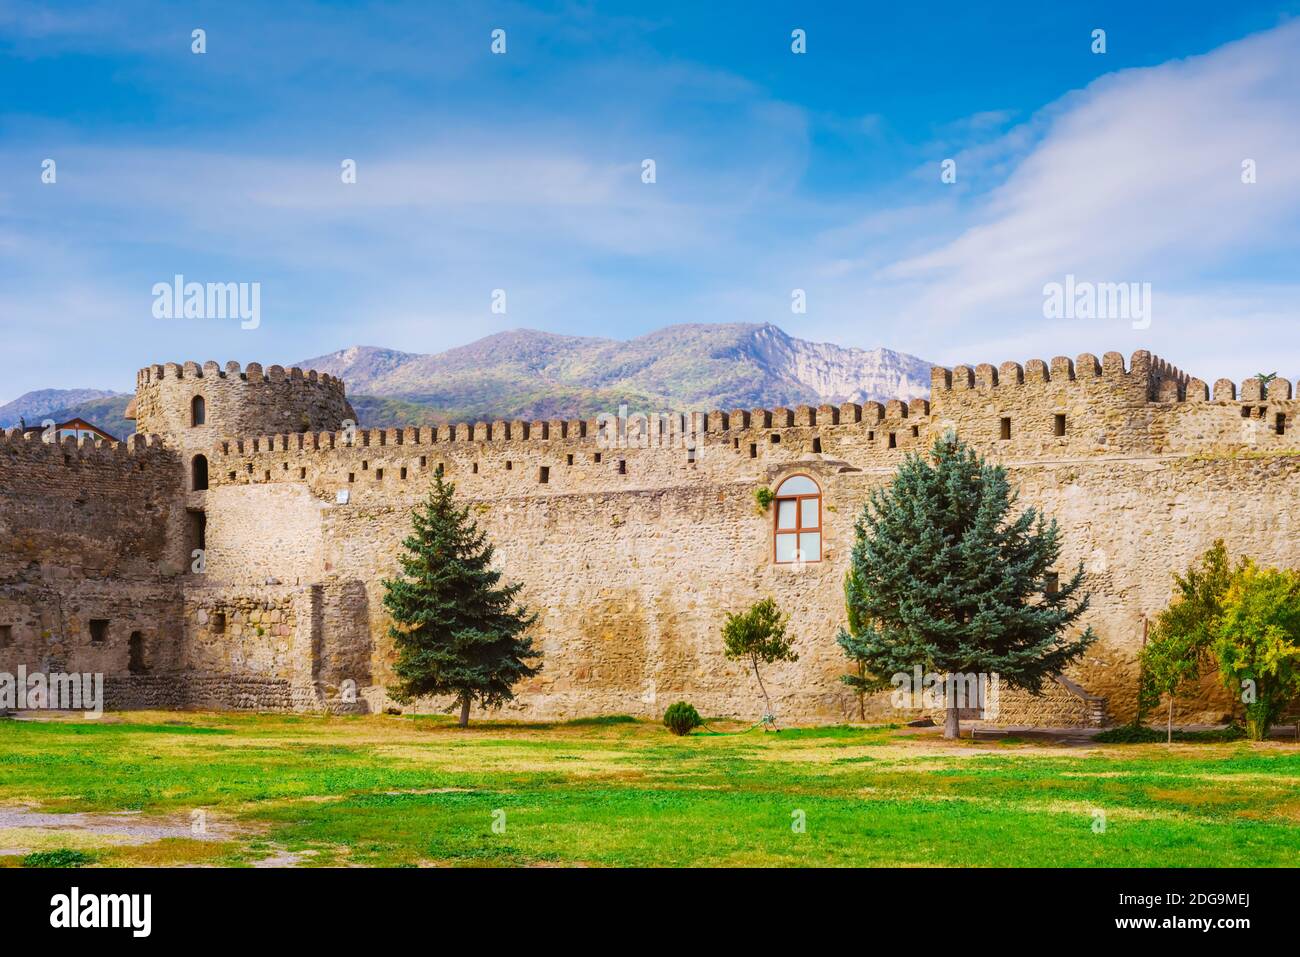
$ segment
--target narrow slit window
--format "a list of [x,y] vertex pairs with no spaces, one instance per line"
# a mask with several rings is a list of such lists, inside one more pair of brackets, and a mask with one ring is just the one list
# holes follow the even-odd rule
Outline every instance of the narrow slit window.
[[89,624],[90,641],[94,644],[101,644],[105,642],[108,636],[109,620],[101,619],[90,619]]
[[821,454],[822,450],[822,443],[820,437],[815,437],[812,442],[812,449],[813,453]]
[[1000,420],[1000,440],[1010,440],[1011,436],[1011,419],[1008,417],[1002,417]]
[[200,454],[195,456],[192,461],[192,478],[191,487],[193,491],[203,491],[209,488],[208,461],[206,457]]
[[538,474],[538,484],[549,484],[549,466],[540,466]]
[[1054,414],[1054,435],[1060,437],[1066,435],[1066,418],[1065,414]]

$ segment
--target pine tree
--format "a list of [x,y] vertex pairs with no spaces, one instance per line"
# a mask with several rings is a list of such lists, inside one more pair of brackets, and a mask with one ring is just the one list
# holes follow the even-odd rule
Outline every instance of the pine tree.
[[386,590],[383,602],[395,622],[388,630],[399,655],[393,670],[401,681],[389,691],[394,699],[404,703],[418,697],[450,694],[460,709],[459,725],[467,726],[471,703],[476,699],[485,707],[494,708],[513,698],[513,686],[540,671],[527,662],[538,657],[530,637],[523,634],[537,619],[515,601],[522,583],[500,585],[501,573],[491,567],[494,549],[469,515],[469,508],[456,505],[453,484],[444,481],[441,466],[435,473],[428,498],[412,513],[413,533],[402,542],[405,552],[398,557],[404,575],[382,582]]
[[[1090,628],[1071,640],[1061,633],[1088,608],[1088,596],[1079,594],[1084,578],[1082,562],[1069,580],[1049,588],[1061,547],[1058,527],[1032,508],[1014,516],[1017,497],[1002,467],[986,464],[951,432],[935,442],[929,458],[909,454],[890,485],[872,492],[855,526],[856,538],[846,585],[846,603],[852,630],[842,632],[839,641],[875,675],[911,674],[916,666],[933,675],[995,674],[1003,684],[1037,693],[1044,681],[1081,656],[1096,637]],[[945,738],[959,735],[959,704],[955,699],[956,678],[947,684]]]

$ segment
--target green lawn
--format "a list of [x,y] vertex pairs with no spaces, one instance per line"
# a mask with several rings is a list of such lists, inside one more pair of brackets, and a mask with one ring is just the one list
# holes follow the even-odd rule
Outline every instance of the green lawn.
[[[100,721],[0,721],[0,864],[38,863],[72,858],[97,864],[518,865],[1271,866],[1300,862],[1300,748],[1288,742],[1064,747],[1036,743],[944,742],[934,734],[879,727],[838,727],[674,738],[658,724],[614,720],[560,724],[482,723],[465,731],[440,718],[241,715],[154,712],[107,716]],[[203,834],[191,831],[202,811]]]

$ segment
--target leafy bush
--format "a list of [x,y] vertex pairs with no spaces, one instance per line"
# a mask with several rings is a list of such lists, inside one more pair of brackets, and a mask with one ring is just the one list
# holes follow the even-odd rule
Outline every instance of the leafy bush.
[[755,499],[758,506],[761,511],[767,511],[773,501],[774,495],[770,488],[766,487],[761,487],[755,490]]
[[[1102,731],[1092,739],[1098,743],[1134,744],[1164,742],[1169,735],[1169,731],[1162,731],[1145,725],[1131,723]],[[1200,731],[1172,731],[1171,741],[1193,743],[1220,743],[1238,740],[1246,736],[1246,730],[1240,725],[1233,724],[1221,729],[1211,729]]]
[[666,711],[664,717],[664,725],[674,734],[680,736],[686,735],[703,723],[701,718],[696,709],[687,702],[681,701],[670,706]]
[[22,866],[32,868],[68,868],[85,866],[93,862],[94,856],[86,852],[68,849],[59,849],[53,851],[33,852],[23,857]]

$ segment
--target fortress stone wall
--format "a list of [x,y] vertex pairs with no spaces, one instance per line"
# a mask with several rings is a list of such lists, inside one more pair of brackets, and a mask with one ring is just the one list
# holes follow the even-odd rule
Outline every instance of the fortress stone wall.
[[[741,666],[723,659],[719,631],[725,614],[770,594],[789,614],[799,660],[764,673],[780,717],[794,722],[854,719],[859,705],[837,677],[847,668],[833,637],[844,620],[842,585],[857,516],[869,491],[888,481],[903,458],[950,429],[1008,468],[1022,503],[1045,509],[1063,528],[1062,576],[1083,561],[1093,599],[1087,620],[1102,637],[1085,660],[1038,696],[1003,692],[999,722],[1078,726],[1128,718],[1135,707],[1135,657],[1148,622],[1170,599],[1172,578],[1221,536],[1232,550],[1278,565],[1300,565],[1300,543],[1292,526],[1300,459],[1291,382],[1216,382],[1214,388],[1141,351],[1127,362],[1119,354],[934,370],[931,399],[877,404],[698,412],[685,419],[634,408],[626,421],[514,421],[378,430],[345,427],[354,417],[339,380],[291,369],[169,363],[140,371],[133,412],[142,433],[123,446],[49,446],[11,431],[0,444],[0,670],[46,665],[107,672],[108,705],[349,710],[386,707],[393,655],[381,599],[410,515],[441,465],[497,545],[500,565],[540,617],[536,630],[544,671],[523,686],[507,713],[547,719],[615,713],[655,716],[682,697],[707,714],[757,717],[757,687]],[[815,479],[822,492],[823,560],[799,565],[774,563],[774,514],[758,506],[755,493],[798,473]],[[1228,710],[1223,692],[1210,682],[1184,703],[1184,719],[1216,720]],[[867,703],[869,717],[900,717],[884,694]],[[92,642],[89,621],[108,621],[106,637]],[[195,396],[203,397],[204,423],[191,425]],[[191,557],[200,544],[205,563],[196,571]]]

